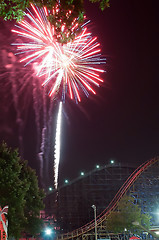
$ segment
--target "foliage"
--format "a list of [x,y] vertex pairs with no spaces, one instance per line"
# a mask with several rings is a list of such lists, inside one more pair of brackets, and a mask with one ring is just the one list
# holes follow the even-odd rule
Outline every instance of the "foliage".
[[[79,33],[81,29],[81,25],[82,25],[84,21],[84,17],[83,0],[71,0],[69,1],[61,0],[59,5],[58,3],[58,7],[60,9],[56,12],[55,10],[54,13],[55,14],[50,14],[48,18],[50,22],[54,27],[54,28],[56,31],[56,37],[59,42],[64,43],[65,43],[73,39]],[[64,30],[61,29],[64,27]],[[50,7],[49,5],[48,8]]]
[[100,2],[100,8],[102,11],[106,8],[110,6],[109,1],[110,0],[90,0],[92,3],[96,2]]
[[2,0],[0,4],[0,17],[1,17],[5,20],[14,20],[14,19],[18,21],[19,21],[23,18],[25,9],[30,6],[28,5],[30,4],[28,0],[20,1],[22,0]]
[[140,225],[145,227],[143,228],[149,229],[150,223],[150,218],[151,218],[148,214],[144,214],[141,212],[141,208],[136,204],[134,204],[134,198],[129,196],[125,195],[119,202],[115,211],[112,211],[107,220],[107,227],[108,231],[116,233],[120,233],[124,232],[125,229],[134,233],[140,232],[140,226],[137,226],[133,225],[133,222],[138,222],[139,224]]
[[[84,23],[84,0],[59,0],[61,1],[53,0],[2,0],[0,4],[0,17],[1,17],[5,20],[14,20],[18,21],[22,20],[24,16],[24,12],[28,6],[32,3],[40,7],[46,6],[49,10],[49,14],[48,19],[53,26],[54,26],[55,32],[55,36],[59,42],[65,43],[71,40],[72,39],[80,32],[82,24]],[[95,2],[99,2],[99,6],[101,10],[103,10],[108,7],[109,7],[109,0],[89,0],[93,3]],[[57,8],[58,6],[58,12],[57,10],[56,12]]]
[[[9,235],[19,239],[21,232],[26,232],[31,234],[35,234],[40,231],[41,222],[39,218],[40,212],[44,207],[43,204],[43,199],[44,195],[43,191],[39,189],[37,177],[34,170],[33,170],[28,166],[26,161],[22,161],[19,156],[17,150],[13,150],[7,147],[6,143],[2,143],[0,146],[0,204],[2,208],[6,205],[9,205],[8,216],[9,227],[8,227]],[[33,225],[32,222],[36,223],[36,225]]]

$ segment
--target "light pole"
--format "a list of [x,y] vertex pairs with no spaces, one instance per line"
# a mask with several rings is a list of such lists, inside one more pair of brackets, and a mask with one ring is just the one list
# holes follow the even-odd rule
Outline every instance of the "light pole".
[[94,212],[95,226],[95,240],[97,240],[97,226],[96,213],[96,206],[94,205],[92,205],[93,210],[94,208]]

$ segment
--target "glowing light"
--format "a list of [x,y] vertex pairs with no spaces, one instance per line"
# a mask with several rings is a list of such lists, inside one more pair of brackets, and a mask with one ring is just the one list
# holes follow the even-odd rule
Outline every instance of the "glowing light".
[[54,166],[55,182],[55,188],[57,188],[58,184],[58,172],[60,157],[60,142],[61,128],[62,112],[62,102],[60,102],[58,114],[57,121],[56,133],[55,144],[55,157]]
[[[35,70],[37,76],[43,81],[42,86],[48,88],[49,96],[54,98],[57,93],[61,94],[63,96],[68,95],[77,102],[81,102],[81,94],[84,93],[87,97],[90,93],[97,94],[92,86],[98,86],[103,82],[99,74],[105,71],[98,66],[105,63],[105,59],[101,58],[100,44],[96,42],[96,37],[93,38],[85,26],[80,35],[76,37],[73,41],[63,45],[56,41],[54,34],[54,28],[47,19],[47,9],[45,8],[39,9],[31,4],[33,12],[29,11],[26,14],[26,18],[15,27],[17,28],[11,31],[25,39],[25,43],[14,43],[17,47],[17,54],[24,55],[20,62],[25,62],[25,66],[33,62],[37,64]],[[65,29],[63,25],[61,29]]]
[[81,176],[84,176],[84,172],[81,172]]
[[45,232],[47,235],[51,235],[52,234],[52,230],[49,228],[48,227],[45,231]]

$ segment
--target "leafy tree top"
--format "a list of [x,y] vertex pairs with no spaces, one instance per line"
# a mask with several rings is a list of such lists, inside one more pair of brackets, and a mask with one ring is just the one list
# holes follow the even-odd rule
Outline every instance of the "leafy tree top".
[[[82,24],[84,23],[84,4],[83,0],[59,0],[61,1],[55,0],[23,0],[25,1],[19,0],[2,0],[0,4],[0,17],[1,17],[5,20],[13,20],[20,21],[22,20],[24,16],[24,12],[30,5],[30,3],[34,4],[40,7],[47,7],[47,8],[49,12],[48,19],[53,26],[55,30],[55,36],[59,42],[66,43],[71,40],[80,32]],[[99,3],[99,6],[101,10],[103,10],[108,7],[109,7],[109,0],[90,0],[92,3],[97,2]]]
[[13,150],[7,147],[6,143],[2,143],[0,146],[0,204],[3,208],[6,204],[9,206],[8,211],[9,235],[18,238],[23,231],[27,231],[28,233],[35,234],[35,226],[30,225],[31,221],[37,220],[36,228],[37,226],[38,230],[41,224],[39,218],[40,212],[44,207],[43,203],[44,193],[43,191],[39,189],[38,184],[37,175],[36,177],[35,171],[28,166],[26,161],[22,161],[20,158],[17,150]]
[[[149,229],[150,225],[150,220],[151,218],[149,214],[143,214],[140,207],[136,204],[134,204],[134,198],[130,196],[125,195],[119,202],[115,211],[111,212],[107,220],[107,225],[108,231],[115,233],[120,233],[124,232],[125,228],[133,233],[139,233],[141,230],[140,226],[144,226],[147,229]],[[133,225],[133,222],[137,222],[140,224],[137,226]]]

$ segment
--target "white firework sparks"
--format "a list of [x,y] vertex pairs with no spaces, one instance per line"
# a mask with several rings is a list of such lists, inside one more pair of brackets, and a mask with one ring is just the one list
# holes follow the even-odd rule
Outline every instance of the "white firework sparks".
[[60,102],[59,107],[59,109],[57,119],[56,133],[55,142],[55,156],[54,165],[55,183],[55,187],[57,190],[58,182],[58,173],[60,158],[60,152],[61,138],[60,140],[61,136],[61,130],[62,114],[62,102]]

